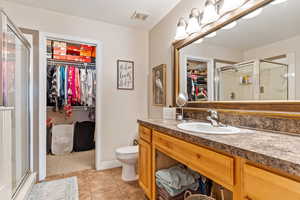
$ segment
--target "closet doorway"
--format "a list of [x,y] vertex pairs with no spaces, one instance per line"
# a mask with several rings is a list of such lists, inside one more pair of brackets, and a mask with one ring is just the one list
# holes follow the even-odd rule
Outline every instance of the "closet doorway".
[[40,75],[44,74],[42,78],[42,84],[40,97],[45,97],[44,101],[40,104],[40,108],[46,113],[39,118],[43,122],[39,128],[44,133],[40,140],[40,153],[39,160],[40,165],[39,176],[39,180],[43,180],[46,177],[84,170],[97,168],[97,162],[99,148],[100,134],[99,130],[101,120],[99,112],[101,103],[100,94],[100,61],[99,53],[101,45],[100,42],[65,36],[60,36],[52,34],[42,34],[41,56],[40,54],[41,62]]

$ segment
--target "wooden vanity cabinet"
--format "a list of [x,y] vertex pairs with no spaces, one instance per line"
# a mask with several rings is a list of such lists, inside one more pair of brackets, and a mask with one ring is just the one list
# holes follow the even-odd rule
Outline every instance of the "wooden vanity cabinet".
[[151,199],[152,193],[152,147],[151,143],[152,133],[151,129],[145,128],[147,127],[140,126],[139,129],[139,154],[138,165],[139,183],[140,187],[144,190],[144,192],[149,199]]
[[[232,156],[220,153],[204,147],[193,144],[143,126],[139,126],[139,133],[140,138],[139,143],[139,184],[147,196],[151,200],[156,200],[155,173],[158,169],[166,168],[170,164],[174,165],[174,163],[179,162],[204,175],[231,191],[233,195],[233,200],[300,200],[300,177],[296,177],[287,175],[262,166],[258,166],[254,163],[249,162],[241,157]],[[157,151],[165,155],[162,157],[157,155]],[[173,160],[173,162],[167,159]]]
[[244,178],[243,182],[244,186],[244,200],[300,200],[300,182],[295,181],[289,178],[284,177],[280,175],[256,167],[245,163],[244,168]]

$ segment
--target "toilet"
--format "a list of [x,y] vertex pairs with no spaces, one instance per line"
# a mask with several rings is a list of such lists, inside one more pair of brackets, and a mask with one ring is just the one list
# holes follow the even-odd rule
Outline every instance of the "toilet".
[[116,149],[116,157],[122,164],[122,180],[127,181],[134,181],[138,179],[138,177],[136,171],[136,165],[138,157],[138,146],[126,146],[128,147],[123,147]]

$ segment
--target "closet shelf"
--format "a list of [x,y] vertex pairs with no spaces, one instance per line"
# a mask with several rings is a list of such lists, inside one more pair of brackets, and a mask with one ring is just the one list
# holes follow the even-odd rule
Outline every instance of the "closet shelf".
[[[80,110],[87,110],[88,112],[89,109],[93,109],[96,107],[92,106],[71,106],[73,111]],[[55,108],[55,106],[47,106],[47,110],[49,110]]]
[[74,61],[60,60],[52,59],[48,58],[47,61],[48,64],[57,64],[72,65],[80,66],[85,67],[85,66],[88,67],[96,67],[96,64],[94,63],[90,63],[82,62]]

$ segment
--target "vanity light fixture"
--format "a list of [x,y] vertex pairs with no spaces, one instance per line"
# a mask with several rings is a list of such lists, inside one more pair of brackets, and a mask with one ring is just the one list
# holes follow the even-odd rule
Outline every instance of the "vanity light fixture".
[[229,24],[223,27],[222,30],[228,30],[234,28],[237,24],[237,22],[235,21],[233,22],[232,22]]
[[189,17],[189,20],[186,31],[188,34],[192,34],[200,31],[201,29],[199,21],[200,15],[200,13],[198,9],[197,8],[193,8]]
[[270,3],[273,5],[274,5],[286,2],[288,0],[274,0],[274,1]]
[[228,14],[232,11],[234,11],[236,9],[241,7],[245,2],[245,0],[223,0],[222,5],[220,9],[220,13],[221,15]]
[[258,8],[258,9],[250,13],[243,17],[241,18],[244,19],[251,19],[255,17],[256,17],[262,13],[263,9],[264,8]]
[[187,24],[184,18],[182,18],[184,17],[180,18],[178,24],[177,23],[177,28],[176,33],[175,40],[182,40],[188,37],[188,35],[186,31]]
[[218,20],[219,18],[219,13],[218,15],[216,3],[214,0],[208,0],[205,2],[205,6],[201,22],[201,24],[209,24],[214,22]]
[[205,40],[202,38],[197,40],[193,43],[195,44],[199,44],[203,42]]
[[217,35],[216,32],[213,32],[205,36],[205,38],[212,38],[216,36]]

